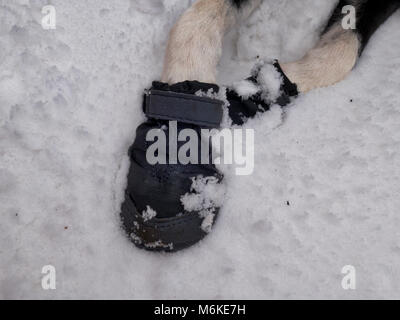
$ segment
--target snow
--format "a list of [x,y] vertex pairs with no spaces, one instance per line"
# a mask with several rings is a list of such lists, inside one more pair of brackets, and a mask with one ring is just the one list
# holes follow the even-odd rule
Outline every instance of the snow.
[[225,190],[222,183],[221,185],[216,177],[207,177],[199,176],[192,179],[192,183],[191,190],[181,198],[184,209],[190,212],[195,211],[199,211],[204,209],[209,209],[223,205]]
[[271,103],[276,101],[282,94],[281,90],[283,79],[281,73],[271,63],[267,63],[263,62],[260,67],[259,74],[258,72],[257,80],[261,87],[263,92],[262,97],[267,103]]
[[243,79],[245,80],[240,80],[233,83],[232,87],[235,92],[244,99],[248,99],[250,97],[256,94],[260,91],[260,88],[253,82],[249,80]]
[[148,205],[145,211],[143,211],[142,215],[144,219],[144,221],[148,221],[156,217],[157,216],[157,212],[154,210],[149,206]]
[[215,212],[216,208],[220,208],[222,206],[225,199],[225,187],[223,183],[220,183],[216,177],[207,177],[199,176],[192,179],[191,191],[181,197],[181,201],[186,212],[191,212],[195,211],[199,212],[200,217],[204,218],[201,227],[206,233],[210,233],[212,230],[213,224],[215,217]]
[[[176,19],[192,1],[176,0],[140,1],[136,0],[0,1],[0,298],[112,298],[149,299],[172,298],[245,298],[400,298],[400,151],[400,76],[400,12],[396,13],[375,35],[356,68],[346,80],[332,87],[315,90],[300,96],[283,114],[279,107],[246,123],[245,128],[255,129],[255,170],[252,176],[236,176],[233,166],[220,167],[225,173],[226,198],[218,220],[211,233],[197,246],[176,254],[155,254],[136,249],[119,227],[119,208],[123,198],[129,162],[126,153],[135,136],[135,129],[144,118],[141,112],[142,91],[160,76],[167,34]],[[334,5],[332,0],[265,0],[260,10],[227,36],[219,76],[219,83],[230,84],[248,76],[256,57],[286,61],[299,58],[316,42],[318,33]],[[43,30],[40,25],[42,7],[50,2],[57,9],[57,30]],[[42,266],[51,264],[56,267],[57,289],[46,291],[41,288]],[[357,271],[357,289],[346,291],[341,288],[342,267],[353,264]]]

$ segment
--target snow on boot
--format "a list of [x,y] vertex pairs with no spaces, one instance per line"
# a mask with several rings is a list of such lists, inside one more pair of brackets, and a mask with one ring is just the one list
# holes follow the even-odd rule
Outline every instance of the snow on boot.
[[246,119],[254,117],[258,113],[264,112],[269,110],[271,105],[277,104],[283,107],[289,104],[292,98],[298,95],[297,85],[291,82],[281,69],[277,60],[269,63],[262,61],[257,64],[253,70],[250,78],[234,83],[227,91],[227,98],[230,104],[229,109],[229,115],[233,123],[237,125],[241,125],[245,123]]

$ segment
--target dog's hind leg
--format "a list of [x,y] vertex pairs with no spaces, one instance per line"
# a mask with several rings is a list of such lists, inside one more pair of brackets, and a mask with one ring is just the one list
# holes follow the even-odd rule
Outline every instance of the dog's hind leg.
[[[315,88],[328,86],[343,80],[354,67],[360,55],[373,34],[379,27],[384,22],[400,7],[400,0],[387,0],[383,1],[365,0],[341,0],[332,17],[319,43],[302,59],[292,63],[282,64],[282,69],[291,81],[297,84],[299,91],[306,92]],[[342,12],[343,6],[352,5],[356,11],[356,29],[351,29],[347,30],[342,27],[342,20],[345,16]]]
[[242,16],[248,15],[260,4],[261,0],[198,0],[180,18],[171,31],[166,53],[162,77],[162,81],[170,84],[188,80],[196,80],[202,82],[215,83],[216,79],[216,70],[222,51],[222,43],[225,32]]

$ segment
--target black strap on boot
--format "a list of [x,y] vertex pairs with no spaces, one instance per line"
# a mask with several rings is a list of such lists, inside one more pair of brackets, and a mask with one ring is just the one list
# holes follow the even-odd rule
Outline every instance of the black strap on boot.
[[215,128],[219,128],[223,116],[222,101],[217,100],[206,97],[202,97],[191,94],[182,93],[178,93],[170,91],[164,91],[151,89],[146,93],[145,97],[144,112],[149,118],[174,121],[178,121],[205,127]]

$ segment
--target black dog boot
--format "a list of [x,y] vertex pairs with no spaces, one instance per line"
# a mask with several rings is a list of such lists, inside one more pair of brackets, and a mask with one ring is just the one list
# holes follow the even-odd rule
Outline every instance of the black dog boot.
[[227,98],[230,104],[229,109],[229,115],[233,124],[240,125],[244,124],[248,118],[253,118],[256,114],[268,111],[273,103],[283,107],[289,104],[293,98],[298,95],[297,85],[291,82],[284,73],[277,60],[270,62],[266,62],[262,61],[257,64],[253,70],[251,75],[248,79],[237,82],[227,90]]
[[[200,241],[210,230],[217,217],[223,196],[223,189],[221,183],[223,177],[212,163],[211,141],[201,143],[202,129],[218,128],[223,117],[222,101],[196,95],[198,91],[206,92],[219,90],[218,86],[191,81],[170,85],[154,81],[152,88],[145,93],[143,108],[148,120],[137,128],[136,140],[130,149],[131,166],[128,177],[128,184],[121,210],[121,216],[124,228],[131,239],[138,247],[153,251],[177,251],[188,247]],[[196,152],[190,149],[190,161],[182,161],[181,153],[188,156],[187,149],[183,149],[187,141],[177,137],[188,133],[199,141]],[[204,161],[204,148],[208,149],[207,161]]]
[[[210,140],[205,144],[209,150],[206,163],[202,154],[204,143],[198,143],[196,156],[191,155],[191,161],[180,162],[175,152],[171,152],[170,146],[176,143],[176,149],[180,149],[186,142],[177,137],[188,128],[201,141],[202,129],[218,128],[221,122],[223,113],[223,102],[212,98],[197,96],[198,92],[218,92],[218,86],[194,81],[187,81],[170,86],[164,83],[154,82],[152,88],[146,93],[143,108],[148,120],[137,129],[136,139],[130,150],[131,165],[125,197],[121,210],[123,225],[128,235],[138,247],[154,251],[177,251],[188,247],[200,241],[210,230],[217,217],[223,196],[222,175],[213,164]],[[227,89],[226,96],[229,103],[228,110],[233,124],[242,125],[248,118],[252,118],[258,113],[267,111],[272,104],[286,105],[298,94],[297,87],[286,77],[277,61],[270,63],[260,62],[254,69],[250,78],[239,82]],[[160,145],[165,145],[164,150],[157,149],[153,157],[158,161],[149,158],[148,151],[153,149],[153,143],[158,132],[163,132]]]

